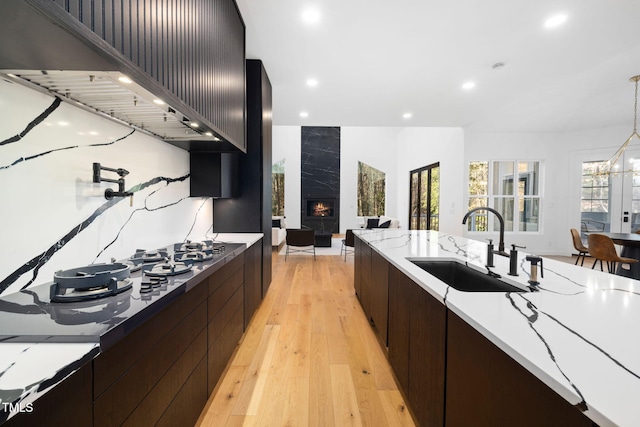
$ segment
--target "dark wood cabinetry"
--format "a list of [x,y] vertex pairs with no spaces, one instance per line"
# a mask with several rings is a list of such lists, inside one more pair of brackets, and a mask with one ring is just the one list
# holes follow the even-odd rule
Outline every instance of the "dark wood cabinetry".
[[371,251],[371,277],[370,300],[370,315],[369,320],[372,327],[373,327],[382,343],[386,346],[388,345],[387,331],[388,327],[388,291],[389,269],[389,264],[387,260],[375,251]]
[[224,153],[198,152],[192,151],[190,154],[190,197],[199,197],[230,198],[239,197],[239,153]]
[[427,292],[396,268],[390,265],[389,282],[389,345],[388,358],[419,426],[443,425],[444,421],[445,351],[446,335],[446,308]]
[[235,258],[209,278],[208,289],[209,293],[208,298],[207,334],[208,338],[208,395],[213,391],[227,363],[234,351],[244,331],[244,254]]
[[245,26],[234,0],[193,0],[186,2],[175,0],[150,0],[135,2],[124,0],[112,0],[107,2],[95,0],[55,0],[55,3],[176,97],[214,126],[221,135],[241,149],[245,150],[245,87],[236,83],[245,79]]
[[356,236],[354,239],[354,288],[356,296],[360,299],[361,291],[361,282],[362,268],[363,246],[366,245],[361,239]]
[[509,425],[528,426],[590,426],[595,425],[575,407],[569,403],[456,315],[448,311],[447,367],[446,382],[446,425],[451,427],[460,426],[505,426]]
[[239,156],[239,196],[231,200],[214,200],[214,232],[256,232],[263,233],[262,248],[262,298],[266,295],[272,277],[271,246],[272,166],[272,115],[271,84],[261,61],[257,60],[247,60],[247,145],[246,154]]
[[261,240],[232,258],[186,293],[178,296],[167,306],[78,370],[34,402],[32,411],[19,414],[8,420],[3,426],[110,426],[119,425],[136,427],[149,425],[168,426],[194,425],[241,339],[245,328],[261,301],[260,260]]
[[411,282],[410,300],[409,343],[409,381],[408,398],[416,418],[423,426],[443,425],[445,405],[445,390],[446,312],[444,305],[433,297],[429,293],[414,282]]
[[409,309],[411,305],[411,284],[409,279],[394,266],[390,266],[389,273],[389,302],[388,325],[388,359],[401,388],[406,393],[409,388],[409,344],[410,316]]
[[354,274],[357,274],[359,280],[358,287],[356,290],[360,303],[368,320],[370,318],[371,278],[371,253],[372,251],[369,245],[357,238],[356,239],[358,247],[356,253],[355,262],[356,264]]
[[355,256],[354,283],[355,291],[359,299],[364,312],[370,324],[374,329],[381,343],[386,347],[388,344],[387,336],[388,320],[388,278],[389,264],[386,259],[375,251],[367,244],[357,237],[355,239]]
[[80,426],[91,426],[93,421],[92,404],[92,364],[88,363],[68,377],[62,382],[32,403],[31,412],[27,412],[29,409],[24,403],[22,407],[25,412],[20,413],[11,418],[1,425],[5,427],[22,427],[45,426],[57,427]]
[[361,239],[355,238],[355,266],[354,283],[357,294],[373,328],[381,339],[384,333],[381,326],[385,321],[385,295],[387,295],[387,328],[388,359],[417,426],[498,426],[507,425],[530,426],[554,425],[573,426],[596,426],[579,409],[569,403],[491,342],[475,329],[446,308],[444,304],[380,255]]
[[[147,91],[162,99],[189,118],[211,129],[230,144],[199,141],[196,146],[211,145],[234,148],[245,151],[246,100],[245,91],[245,25],[234,0],[149,0],[141,1],[119,0],[13,0],[2,2],[1,11],[6,18],[0,18],[5,42],[0,41],[0,55],[5,69],[40,70],[118,71],[127,75]],[[191,150],[191,141],[173,141],[174,145]]]
[[[193,423],[198,418],[201,408],[196,412],[189,412],[189,407],[178,403],[186,399],[205,404],[207,399],[206,382],[199,380],[196,375],[193,379],[199,386],[184,387],[195,373],[205,357],[207,348],[206,324],[207,306],[206,302],[207,287],[201,286],[180,297],[173,303],[94,360],[94,399],[93,426],[132,425],[152,425],[159,421],[165,411],[170,408],[176,419]],[[190,394],[178,398],[184,392]]]
[[259,306],[262,300],[262,283],[261,278],[262,268],[262,239],[260,241],[248,248],[245,252],[244,268],[245,282],[244,309],[244,328],[246,329],[253,315]]

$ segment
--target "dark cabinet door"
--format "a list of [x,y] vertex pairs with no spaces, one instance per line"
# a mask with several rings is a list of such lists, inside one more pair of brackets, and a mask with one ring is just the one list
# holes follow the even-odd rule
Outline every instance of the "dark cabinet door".
[[245,285],[244,310],[244,330],[246,328],[262,300],[262,288],[261,284],[262,262],[262,239],[248,248],[245,252],[245,263],[244,267]]
[[361,251],[362,255],[361,259],[360,280],[360,290],[359,299],[364,312],[367,319],[370,319],[371,282],[371,253],[372,251],[369,245],[363,242],[361,246]]
[[409,349],[410,315],[409,317],[410,303],[410,280],[394,266],[390,266],[389,271],[389,304],[388,327],[388,358],[391,366],[402,389],[407,392],[409,385]]
[[411,285],[410,298],[411,304],[409,312],[410,319],[409,356],[409,384],[408,397],[410,405],[419,424],[425,426],[442,426],[444,422],[444,406],[446,331],[446,307],[413,281]]
[[575,407],[571,405],[523,367],[455,314],[448,312],[447,370],[446,383],[446,426],[472,426],[593,426],[592,422]]
[[426,291],[394,266],[389,266],[389,278],[388,359],[403,390],[418,425],[429,426],[442,426],[444,421],[445,352],[446,342],[446,308]]
[[[14,416],[4,423],[0,422],[3,427],[23,427],[44,426],[55,427],[78,426],[92,426],[93,421],[92,404],[92,363],[87,363],[60,383],[30,404],[21,403],[20,407],[23,411]],[[2,410],[8,411],[9,403],[4,403],[8,406]]]
[[355,249],[354,258],[354,282],[355,294],[359,299],[361,292],[361,285],[362,259],[363,255],[362,250],[362,246],[365,243],[358,237],[354,235],[354,251]]
[[191,151],[190,156],[190,197],[199,197],[230,198],[238,197],[240,192],[239,187],[239,153],[216,153]]
[[379,338],[387,347],[388,343],[387,339],[388,309],[388,286],[389,264],[387,260],[375,251],[371,251],[371,278],[370,301],[370,323],[378,335]]

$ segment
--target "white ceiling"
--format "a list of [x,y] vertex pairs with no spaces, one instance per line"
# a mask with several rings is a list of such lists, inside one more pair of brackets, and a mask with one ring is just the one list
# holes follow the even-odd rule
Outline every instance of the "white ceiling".
[[[614,125],[628,125],[632,129],[634,84],[628,78],[640,74],[640,0],[310,0],[237,0],[247,28],[247,57],[263,61],[273,87],[273,119],[275,125],[337,126],[462,126],[470,130],[560,132]],[[564,25],[553,29],[543,28],[544,20],[560,12],[569,16]],[[303,23],[302,14],[309,7],[316,8],[322,18],[314,25]],[[476,87],[468,92],[460,88],[468,80],[476,81]],[[305,82],[310,76],[320,81],[316,88],[309,88]],[[503,61],[504,67],[494,70],[491,65]],[[414,114],[410,120],[401,118],[406,111]],[[308,111],[308,118],[299,117],[300,111]]]

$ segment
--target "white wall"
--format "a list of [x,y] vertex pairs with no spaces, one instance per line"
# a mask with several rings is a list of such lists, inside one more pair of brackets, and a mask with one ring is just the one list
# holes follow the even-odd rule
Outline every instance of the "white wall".
[[460,128],[406,128],[401,130],[398,137],[397,152],[397,183],[396,187],[397,199],[397,211],[404,228],[408,228],[409,204],[409,187],[410,171],[438,162],[440,163],[440,231],[460,235],[462,231],[461,222],[465,212],[463,201],[464,149],[464,131]]
[[397,207],[397,176],[395,159],[397,155],[397,135],[398,131],[394,128],[364,127],[341,127],[341,160],[340,217],[340,232],[344,234],[346,229],[359,228],[363,221],[362,217],[357,217],[357,196],[358,162],[360,161],[386,173],[386,198],[385,215],[399,219],[403,228],[407,228],[406,219],[399,217]]
[[297,126],[273,126],[272,155],[272,162],[275,163],[285,159],[285,214],[287,227],[292,228],[300,228],[301,224],[301,214],[300,214],[301,202],[301,127]]
[[[33,280],[33,286],[52,281],[54,271],[78,267],[97,262],[109,262],[111,258],[121,259],[131,256],[137,248],[154,249],[188,239],[203,240],[212,224],[212,199],[189,198],[189,156],[187,152],[139,132],[115,142],[133,130],[64,102],[43,121],[15,142],[8,142],[9,138],[20,133],[52,104],[54,97],[0,79],[0,140],[7,143],[0,144],[0,194],[2,198],[0,213],[0,293],[16,291]],[[126,189],[145,183],[147,187],[135,192],[132,208],[128,199],[116,199],[118,203],[111,203],[103,197],[106,187],[117,189],[117,184],[92,183],[92,162],[98,162],[107,167],[123,168],[131,172],[125,177]],[[117,174],[104,171],[103,176],[118,179]]]

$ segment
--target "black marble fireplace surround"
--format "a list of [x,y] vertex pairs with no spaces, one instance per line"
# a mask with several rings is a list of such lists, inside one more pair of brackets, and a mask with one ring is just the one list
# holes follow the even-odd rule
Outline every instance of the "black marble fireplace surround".
[[312,228],[323,234],[339,232],[340,180],[340,127],[302,127],[301,132],[301,220],[302,228]]

